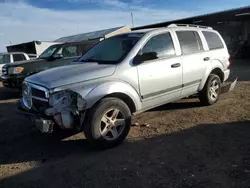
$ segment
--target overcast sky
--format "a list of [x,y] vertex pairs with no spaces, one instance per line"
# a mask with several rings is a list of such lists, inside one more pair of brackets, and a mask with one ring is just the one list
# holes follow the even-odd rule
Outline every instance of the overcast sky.
[[0,51],[6,51],[5,45],[15,44],[35,40],[50,41],[65,36],[114,27],[125,25],[131,26],[131,12],[133,12],[135,26],[137,26],[170,20],[178,19],[213,12],[250,5],[249,0],[202,0],[130,0],[46,0],[0,0]]

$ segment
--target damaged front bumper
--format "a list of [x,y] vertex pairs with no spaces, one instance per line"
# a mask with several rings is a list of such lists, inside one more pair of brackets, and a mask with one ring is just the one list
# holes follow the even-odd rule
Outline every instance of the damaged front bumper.
[[28,109],[23,103],[22,99],[21,99],[17,101],[16,105],[20,113],[19,114],[24,117],[29,119],[36,127],[40,132],[45,133],[52,133],[54,128],[54,124],[55,124],[52,118],[46,117],[42,117],[40,113],[39,115],[36,111]]
[[51,97],[48,103],[48,107],[44,109],[39,111],[37,107],[32,105],[30,108],[25,105],[26,103],[22,99],[17,102],[17,106],[21,113],[23,115],[29,118],[36,126],[42,133],[52,133],[55,125],[63,129],[72,129],[81,130],[82,125],[85,118],[86,108],[86,104],[83,98],[78,94],[74,92],[70,91],[63,91],[62,95],[57,95],[53,101]]

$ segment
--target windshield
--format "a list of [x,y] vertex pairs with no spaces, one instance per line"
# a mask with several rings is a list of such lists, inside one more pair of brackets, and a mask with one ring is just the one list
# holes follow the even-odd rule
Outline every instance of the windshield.
[[138,41],[141,38],[142,34],[136,35],[138,34],[127,34],[125,35],[121,35],[110,38],[103,41],[99,43],[86,53],[79,59],[79,61],[86,62],[111,63],[113,64],[117,63],[123,59],[130,51]]
[[54,45],[52,46],[51,46],[44,51],[39,57],[39,59],[46,59],[50,58],[57,49],[57,48],[61,46],[62,45]]
[[10,55],[8,54],[0,54],[0,64],[5,64],[10,63]]

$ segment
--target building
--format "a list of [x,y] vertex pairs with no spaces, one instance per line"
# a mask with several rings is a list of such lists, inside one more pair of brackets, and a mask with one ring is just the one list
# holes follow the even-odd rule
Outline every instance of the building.
[[181,24],[191,24],[211,26],[212,27],[220,32],[228,46],[230,52],[233,53],[240,45],[244,43],[248,43],[250,46],[250,6],[246,6],[248,7],[243,7],[224,11],[208,14],[181,19],[175,20],[159,23],[148,25],[132,28],[132,30],[136,30],[143,29],[159,27],[165,27],[172,23]]
[[31,42],[27,42],[19,44],[12,45],[5,47],[7,48],[7,52],[22,52],[28,54],[29,56],[34,58],[39,56],[43,51],[52,45],[60,43],[58,42],[53,42],[35,41],[29,41]]
[[120,33],[132,31],[131,30],[128,26],[122,26],[120,27],[112,28],[103,30],[85,33],[70,36],[62,37],[52,42],[33,41],[9,46],[6,47],[8,52],[22,52],[26,53],[30,56],[34,57],[38,57],[43,51],[49,47],[54,44],[72,42],[82,42],[86,44],[86,48],[87,48],[91,45],[95,44],[100,41]]
[[55,42],[75,42],[88,41],[92,40],[91,41],[95,40],[100,41],[102,40],[118,34],[131,31],[131,29],[127,26],[122,26],[120,27],[113,28],[97,31],[91,32],[74,35],[60,38],[54,41]]

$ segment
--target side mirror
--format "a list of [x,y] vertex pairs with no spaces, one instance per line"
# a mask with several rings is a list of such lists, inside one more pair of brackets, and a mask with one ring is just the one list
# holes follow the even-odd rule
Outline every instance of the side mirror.
[[139,54],[135,56],[133,62],[134,65],[138,65],[142,62],[141,59],[141,54],[140,56]]
[[56,54],[52,57],[54,57],[54,59],[59,59],[63,58],[63,54]]
[[143,53],[141,56],[141,61],[146,61],[151,60],[158,59],[157,54],[156,52],[146,52],[148,53]]
[[157,54],[156,52],[147,52],[149,53],[144,53],[141,55],[137,55],[134,59],[134,64],[137,65],[138,65],[143,62],[146,61],[157,59],[158,59]]

